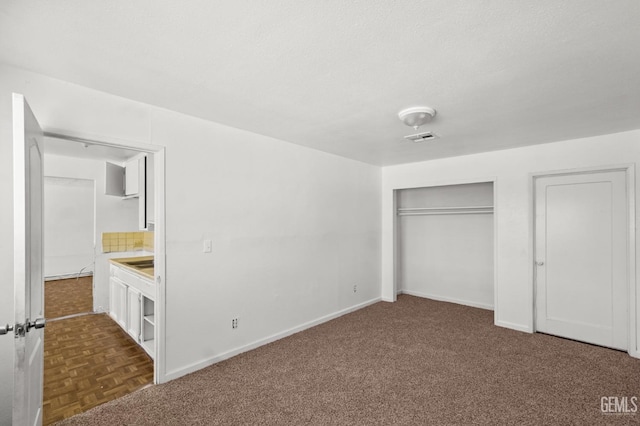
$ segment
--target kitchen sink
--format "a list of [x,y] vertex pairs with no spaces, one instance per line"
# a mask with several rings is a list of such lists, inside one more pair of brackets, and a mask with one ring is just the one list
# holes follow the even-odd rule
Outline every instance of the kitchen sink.
[[154,261],[155,260],[152,259],[148,260],[130,261],[122,262],[125,264],[129,266],[140,268],[143,268],[154,267]]

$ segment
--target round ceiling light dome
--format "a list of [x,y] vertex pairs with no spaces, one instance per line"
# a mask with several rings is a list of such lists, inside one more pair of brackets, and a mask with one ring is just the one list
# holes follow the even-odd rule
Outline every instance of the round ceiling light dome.
[[431,107],[413,107],[405,109],[399,112],[398,116],[402,122],[406,125],[417,129],[421,126],[431,121],[436,114],[436,110]]

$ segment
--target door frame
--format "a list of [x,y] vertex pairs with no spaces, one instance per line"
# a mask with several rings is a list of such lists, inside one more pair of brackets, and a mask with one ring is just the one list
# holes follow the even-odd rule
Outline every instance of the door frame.
[[635,187],[635,163],[626,164],[569,169],[531,173],[529,177],[530,209],[530,254],[529,263],[531,282],[532,311],[531,328],[532,332],[536,332],[536,304],[537,284],[535,263],[536,259],[536,183],[539,178],[621,171],[625,173],[626,183],[627,227],[627,269],[628,323],[628,352],[631,357],[640,358],[640,352],[638,346],[638,321],[637,308],[640,304],[636,299],[640,293],[637,288],[636,273],[636,233],[635,202],[636,198]]
[[156,291],[155,310],[156,323],[155,332],[154,380],[154,384],[159,384],[167,381],[166,366],[166,244],[165,200],[166,182],[165,175],[166,161],[165,146],[119,140],[107,137],[88,135],[66,130],[48,129],[44,128],[43,132],[45,137],[69,140],[75,142],[135,151],[143,153],[149,153],[154,155],[154,186],[155,190],[154,209],[155,218],[154,237],[154,277]]

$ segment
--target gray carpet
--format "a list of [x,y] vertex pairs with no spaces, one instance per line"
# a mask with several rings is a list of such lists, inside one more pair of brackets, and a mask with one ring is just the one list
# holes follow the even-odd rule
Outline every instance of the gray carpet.
[[57,425],[233,425],[237,424],[320,425],[524,424],[640,424],[640,414],[602,414],[601,396],[640,397],[640,361],[620,352],[541,334],[527,334],[493,326],[493,312],[408,296],[400,296],[396,304],[382,302],[212,366],[168,383],[144,389],[63,421]]

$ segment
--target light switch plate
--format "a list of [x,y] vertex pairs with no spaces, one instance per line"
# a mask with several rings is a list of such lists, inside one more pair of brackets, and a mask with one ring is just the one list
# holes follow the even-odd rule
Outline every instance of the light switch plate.
[[203,243],[203,251],[204,253],[208,253],[212,252],[212,240],[210,239],[205,239]]

